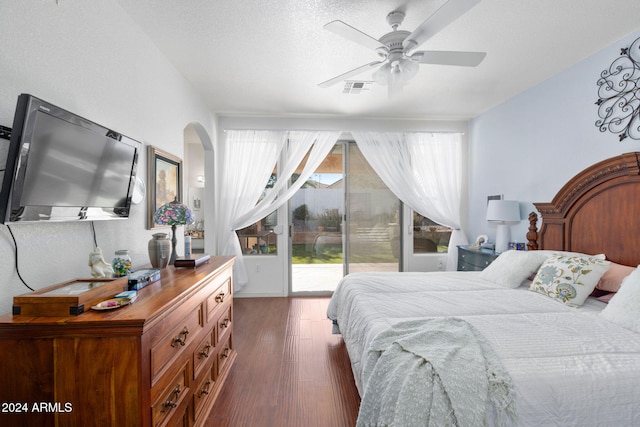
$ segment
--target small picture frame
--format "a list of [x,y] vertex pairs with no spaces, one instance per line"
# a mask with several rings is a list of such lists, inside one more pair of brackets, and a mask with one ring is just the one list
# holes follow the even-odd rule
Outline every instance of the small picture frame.
[[175,199],[182,201],[182,160],[178,157],[152,146],[148,146],[147,154],[148,166],[147,194],[148,206],[148,229],[162,228],[166,227],[154,223],[153,218],[154,214],[159,207]]

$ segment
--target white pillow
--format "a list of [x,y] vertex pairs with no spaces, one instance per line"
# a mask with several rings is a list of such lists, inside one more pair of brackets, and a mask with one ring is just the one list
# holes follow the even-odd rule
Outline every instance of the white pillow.
[[522,282],[535,273],[543,262],[547,259],[548,255],[537,251],[523,251],[509,250],[500,254],[492,263],[479,273],[479,276],[484,279],[508,288],[516,288],[520,286]]
[[596,257],[588,256],[567,256],[555,253],[542,263],[529,289],[547,296],[570,306],[581,306],[594,289],[602,276],[608,270],[610,262]]
[[624,279],[619,290],[611,299],[607,305],[600,314],[604,318],[625,328],[636,332],[640,332],[640,265],[639,267]]

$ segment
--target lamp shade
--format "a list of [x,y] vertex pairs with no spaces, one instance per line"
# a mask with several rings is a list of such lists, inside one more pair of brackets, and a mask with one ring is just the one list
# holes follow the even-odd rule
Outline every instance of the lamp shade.
[[520,214],[519,203],[518,201],[510,200],[490,200],[487,209],[487,215],[486,217],[487,221],[504,222],[513,222],[521,220]]
[[194,223],[194,217],[190,208],[174,199],[173,201],[164,204],[157,209],[153,216],[154,223],[161,225],[182,225]]

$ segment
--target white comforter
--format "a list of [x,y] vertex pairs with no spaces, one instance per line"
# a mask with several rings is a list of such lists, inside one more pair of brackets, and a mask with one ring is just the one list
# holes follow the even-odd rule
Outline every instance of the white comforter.
[[627,426],[640,425],[640,335],[602,319],[597,314],[605,305],[590,297],[582,308],[572,308],[521,287],[517,289],[506,289],[480,278],[473,272],[439,272],[435,273],[360,273],[349,275],[340,283],[328,307],[328,317],[337,322],[348,349],[357,386],[362,396],[362,371],[372,340],[381,332],[400,321],[425,317],[455,316],[467,321],[482,333],[497,354],[512,379],[516,396],[516,411],[521,425],[563,425],[567,426],[608,425]]

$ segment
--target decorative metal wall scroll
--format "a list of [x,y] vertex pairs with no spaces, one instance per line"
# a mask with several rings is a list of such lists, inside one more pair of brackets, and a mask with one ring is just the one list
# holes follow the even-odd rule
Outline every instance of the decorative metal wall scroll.
[[629,137],[635,140],[640,140],[640,37],[627,48],[622,48],[620,56],[612,62],[608,69],[603,70],[597,82],[599,98],[597,102],[599,119],[594,124],[603,132],[608,131],[619,134],[620,142]]

